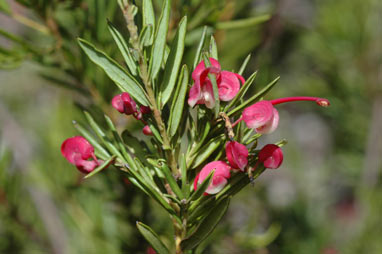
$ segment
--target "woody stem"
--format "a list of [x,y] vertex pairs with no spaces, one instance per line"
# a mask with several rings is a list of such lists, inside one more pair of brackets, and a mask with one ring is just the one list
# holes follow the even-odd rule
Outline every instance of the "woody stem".
[[145,86],[145,90],[147,91],[147,96],[150,103],[154,118],[159,130],[163,140],[163,149],[165,150],[167,159],[168,159],[173,174],[178,175],[177,164],[173,153],[171,148],[171,144],[163,121],[161,116],[161,112],[157,105],[154,92],[153,90],[148,72],[148,67],[143,53],[140,47],[137,26],[135,25],[133,11],[130,4],[127,3],[123,9],[124,16],[127,23],[127,27],[130,35],[130,40],[133,47],[138,54],[139,58],[138,62],[140,70],[140,75]]

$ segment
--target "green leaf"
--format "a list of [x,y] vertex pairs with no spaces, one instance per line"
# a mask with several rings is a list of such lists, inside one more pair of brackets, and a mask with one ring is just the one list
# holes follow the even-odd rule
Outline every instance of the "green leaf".
[[237,94],[231,102],[225,107],[224,112],[225,112],[232,107],[236,105],[236,103],[240,101],[245,95],[249,88],[251,86],[257,75],[257,71],[250,76],[242,86]]
[[164,174],[167,181],[170,186],[170,187],[175,194],[180,200],[184,198],[183,195],[183,194],[176,181],[170,170],[166,164],[162,163],[161,169]]
[[180,166],[181,171],[182,189],[183,194],[185,198],[188,198],[190,193],[190,186],[188,183],[187,177],[187,173],[186,160],[184,152],[181,157],[181,161]]
[[141,86],[135,78],[128,73],[115,61],[108,56],[103,52],[97,49],[91,44],[85,40],[81,39],[77,39],[81,47],[91,60],[102,68],[109,77],[114,81],[121,91],[127,92],[142,105],[148,106],[149,103],[146,97],[145,92]]
[[198,45],[198,47],[196,51],[194,60],[193,69],[195,69],[198,64],[199,64],[201,56],[201,53],[206,39],[207,27],[206,25],[203,30],[203,32],[200,41]]
[[150,244],[155,251],[159,254],[170,254],[169,250],[167,248],[164,244],[159,238],[159,237],[150,227],[146,225],[141,222],[137,222],[136,225],[138,229],[143,236]]
[[154,44],[152,48],[151,57],[149,67],[149,73],[151,79],[155,79],[160,69],[164,55],[166,44],[166,40],[168,29],[170,14],[171,0],[164,0],[161,15],[159,19],[158,26],[155,35]]
[[245,59],[239,70],[238,74],[241,75],[242,75],[251,57],[251,54],[249,54]]
[[224,135],[223,135],[216,137],[208,142],[208,143],[198,150],[200,152],[192,156],[197,158],[195,159],[190,167],[191,168],[195,168],[200,165],[217,149],[225,139]]
[[143,14],[142,12],[143,22],[143,26],[153,25],[152,26],[153,30],[155,30],[155,15],[152,2],[151,0],[143,0],[142,6]]
[[211,183],[213,176],[215,172],[215,170],[212,170],[210,173],[197,188],[196,191],[193,192],[189,200],[191,201],[199,199],[204,193]]
[[152,132],[155,138],[162,144],[163,144],[163,141],[159,131],[156,127],[156,126],[150,123],[149,125],[150,129]]
[[119,149],[127,162],[131,165],[134,165],[134,162],[131,156],[127,151],[125,145],[122,140],[115,127],[113,123],[110,118],[106,115],[104,115],[106,122],[110,130],[111,130],[115,140],[117,142]]
[[266,14],[264,15],[263,15],[246,19],[237,20],[231,21],[220,22],[216,23],[216,29],[235,29],[249,27],[254,26],[267,21],[270,19],[271,15],[267,14]]
[[280,77],[278,77],[271,82],[265,87],[263,89],[240,105],[236,107],[226,115],[231,116],[232,116],[239,112],[246,107],[255,102],[262,97],[270,90],[271,90],[274,85],[279,81]]
[[225,214],[228,208],[230,202],[230,198],[225,198],[227,199],[222,200],[215,208],[211,210],[207,217],[202,221],[194,233],[190,236],[181,242],[181,246],[182,250],[190,250],[196,247],[197,246],[205,239],[210,235],[217,225],[221,220]]
[[218,51],[216,42],[213,36],[214,35],[211,35],[210,44],[209,48],[210,56],[215,59],[218,60]]
[[87,179],[98,173],[109,166],[114,160],[115,160],[116,156],[113,156],[111,157],[102,164],[95,169],[84,177],[86,179]]
[[185,102],[188,85],[188,81],[189,75],[188,69],[186,65],[184,65],[179,76],[179,78],[177,88],[175,92],[171,107],[168,126],[168,132],[171,137],[175,135],[176,133],[182,118],[182,115],[184,107],[184,102]]
[[93,118],[89,113],[85,111],[84,113],[86,118],[87,119],[89,124],[100,140],[102,141],[109,151],[109,152],[118,157],[122,160],[125,161],[125,159],[120,152],[109,140],[106,135]]
[[175,38],[172,43],[170,53],[166,62],[163,80],[161,87],[162,95],[162,105],[165,105],[171,96],[172,96],[178,73],[182,60],[184,49],[184,42],[186,33],[187,25],[187,17],[183,17],[179,24],[177,32]]
[[135,76],[137,75],[137,66],[130,52],[130,50],[127,43],[123,37],[122,35],[110,21],[108,21],[108,28],[122,55],[125,61],[125,62],[129,69],[131,73]]
[[146,25],[148,26],[144,26],[139,36],[139,42],[140,48],[147,47],[147,46],[151,46],[153,42],[153,30],[152,25]]

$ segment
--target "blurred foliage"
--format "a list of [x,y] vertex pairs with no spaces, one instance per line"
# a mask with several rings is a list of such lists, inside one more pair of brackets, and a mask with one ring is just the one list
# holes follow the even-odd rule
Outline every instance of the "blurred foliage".
[[[314,107],[308,109],[312,114],[304,115],[298,105],[285,106],[280,116],[284,124],[280,131],[294,134],[286,147],[284,168],[263,176],[262,184],[247,189],[237,197],[226,216],[226,220],[197,252],[204,253],[382,253],[382,244],[379,239],[382,232],[382,204],[381,167],[375,176],[377,182],[372,184],[363,180],[367,141],[373,117],[372,103],[381,93],[381,4],[379,0],[289,1],[174,0],[174,26],[186,12],[189,17],[188,47],[185,52],[186,59],[192,62],[194,49],[191,44],[200,37],[202,26],[207,24],[217,38],[220,58],[224,67],[236,69],[248,52],[253,51],[249,70],[259,69],[257,84],[265,84],[280,73],[281,79],[274,96],[313,95],[328,97],[332,103],[331,110],[316,112]],[[32,72],[23,73],[19,71],[8,72],[12,79],[2,79],[0,99],[1,118],[0,157],[0,253],[144,253],[148,244],[140,237],[135,228],[135,220],[144,217],[160,234],[171,235],[173,229],[155,204],[149,203],[115,171],[109,170],[100,176],[83,183],[74,168],[66,163],[59,153],[59,146],[64,138],[75,133],[70,123],[71,119],[81,119],[78,107],[73,106],[72,100],[91,110],[110,110],[109,101],[114,92],[110,80],[84,56],[77,45],[75,37],[81,37],[100,45],[109,54],[122,61],[106,28],[106,17],[123,30],[124,22],[113,1],[17,1],[19,5],[0,0],[0,10],[14,21],[7,20],[7,24],[21,23],[23,30],[10,33],[2,21],[0,37],[7,40],[0,48],[0,64],[2,68],[30,68]],[[217,29],[231,26],[224,21],[260,16],[266,13],[273,13],[271,19],[263,26],[226,29]],[[48,87],[46,82],[71,89],[59,92]],[[9,128],[18,133],[15,141],[8,132]],[[31,85],[44,84],[31,91]],[[158,12],[162,1],[155,1]],[[9,124],[12,119],[20,130]],[[3,111],[11,112],[6,119]],[[21,65],[26,59],[28,64]]]

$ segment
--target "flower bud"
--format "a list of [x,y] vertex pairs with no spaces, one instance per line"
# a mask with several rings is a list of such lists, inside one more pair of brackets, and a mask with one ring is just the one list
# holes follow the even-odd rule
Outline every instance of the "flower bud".
[[283,153],[280,147],[274,144],[266,144],[261,150],[258,155],[259,159],[259,161],[263,163],[265,168],[275,169],[279,168],[283,161]]
[[116,109],[121,113],[123,113],[127,115],[136,114],[137,112],[136,103],[127,92],[123,92],[122,94],[119,94],[112,98],[112,106]]
[[202,183],[213,170],[215,170],[210,186],[206,189],[205,193],[210,194],[215,194],[221,191],[227,183],[227,179],[231,178],[230,177],[230,171],[231,167],[229,165],[222,161],[213,161],[204,166],[203,168],[196,177],[194,181],[194,190],[196,190],[198,186]]
[[248,158],[248,150],[245,145],[239,143],[235,141],[231,141],[227,143],[226,148],[226,155],[230,165],[235,169],[239,169],[240,171],[244,171],[244,169],[247,165],[248,161],[247,156]]
[[153,134],[149,126],[147,125],[146,124],[142,130],[143,134],[144,132],[144,135],[148,136],[152,136]]

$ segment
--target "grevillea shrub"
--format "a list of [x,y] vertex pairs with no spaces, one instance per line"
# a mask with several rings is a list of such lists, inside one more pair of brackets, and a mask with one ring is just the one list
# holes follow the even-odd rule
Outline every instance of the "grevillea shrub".
[[[110,103],[120,118],[134,116],[130,120],[141,126],[143,134],[133,136],[126,127],[121,135],[110,118],[105,114],[106,128],[102,128],[89,113],[85,113],[91,131],[77,123],[75,125],[81,135],[65,140],[61,148],[63,156],[88,178],[107,169],[124,171],[128,181],[158,203],[168,214],[174,226],[174,236],[163,243],[160,236],[147,225],[137,221],[137,228],[157,253],[190,253],[208,236],[223,217],[232,198],[242,189],[266,170],[279,168],[283,162],[282,141],[275,144],[267,144],[262,149],[257,148],[258,139],[277,130],[280,119],[275,105],[295,101],[314,101],[320,106],[329,106],[329,100],[312,97],[291,97],[272,100],[266,100],[267,94],[277,82],[277,78],[264,87],[255,88],[260,91],[253,95],[247,93],[254,84],[256,73],[249,76],[246,81],[242,74],[248,61],[245,61],[239,72],[224,70],[219,61],[214,38],[207,40],[206,28],[201,37],[192,66],[184,64],[183,56],[187,27],[187,16],[181,19],[168,51],[165,47],[170,13],[170,1],[163,1],[162,13],[157,23],[153,17],[153,7],[151,1],[145,0],[142,11],[127,1],[119,2],[125,18],[130,38],[127,42],[122,34],[109,24],[110,30],[118,48],[123,56],[127,67],[123,66],[86,40],[82,39],[78,40],[80,46],[90,59],[104,71],[122,92],[115,95]],[[137,27],[134,16],[138,13],[143,13],[143,26]],[[131,142],[131,138],[139,139],[139,142]]]

